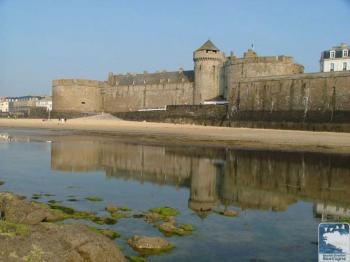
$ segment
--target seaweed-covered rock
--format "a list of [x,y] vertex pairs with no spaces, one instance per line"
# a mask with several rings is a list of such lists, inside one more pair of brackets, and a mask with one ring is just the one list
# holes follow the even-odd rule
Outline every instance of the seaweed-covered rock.
[[92,231],[85,225],[59,225],[48,223],[41,223],[37,225],[28,225],[27,228],[30,233],[13,235],[8,235],[0,234],[0,261],[50,261],[54,262],[69,261],[99,261],[103,262],[122,261],[126,261],[124,256],[114,243],[111,240],[100,234]]
[[[95,233],[88,226],[76,224],[70,225],[57,225],[43,221],[53,221],[65,218],[65,213],[61,210],[54,210],[43,204],[32,203],[25,200],[21,197],[8,193],[0,193],[0,212],[1,216],[0,225],[0,261],[50,261],[55,262],[68,261],[99,261],[103,262],[116,261],[126,261],[124,256],[115,244],[109,239],[102,234],[107,232]],[[64,211],[75,214],[72,210],[68,208]]]
[[174,235],[183,236],[192,234],[192,233],[194,230],[193,226],[190,224],[185,224],[178,226],[177,227],[175,222],[166,222],[161,224],[158,227],[159,230],[164,233],[165,236],[170,236]]
[[62,214],[49,209],[37,203],[32,203],[24,200],[24,198],[10,193],[0,193],[0,209],[1,219],[14,223],[18,223],[34,225],[43,222],[48,222],[62,220],[63,218]]
[[134,236],[128,240],[128,244],[137,251],[141,253],[156,253],[165,252],[171,250],[174,246],[171,244],[166,240],[160,237],[136,236],[138,235]]

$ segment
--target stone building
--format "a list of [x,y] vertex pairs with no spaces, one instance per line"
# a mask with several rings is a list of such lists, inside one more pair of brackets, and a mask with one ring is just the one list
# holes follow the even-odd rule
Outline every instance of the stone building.
[[140,74],[117,74],[109,73],[107,81],[102,81],[79,79],[63,79],[53,80],[53,111],[58,114],[64,114],[68,115],[104,112],[113,113],[141,111],[146,111],[150,109],[164,109],[168,106],[217,104],[222,103],[228,103],[228,114],[230,119],[239,120],[240,124],[255,121],[266,121],[270,123],[278,121],[314,122],[321,123],[332,121],[344,122],[348,123],[350,115],[350,71],[311,73],[305,74],[303,66],[294,62],[293,58],[289,56],[260,56],[252,49],[247,50],[241,58],[236,57],[232,52],[228,57],[209,40],[193,52],[194,70],[163,71],[152,73],[145,72]]

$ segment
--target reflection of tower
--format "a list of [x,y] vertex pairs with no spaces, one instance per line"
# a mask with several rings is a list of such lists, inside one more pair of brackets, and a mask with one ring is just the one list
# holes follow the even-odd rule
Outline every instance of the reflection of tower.
[[192,161],[192,171],[191,182],[190,197],[188,206],[198,214],[199,216],[204,217],[212,210],[215,205],[217,201],[216,188],[216,181],[217,169],[212,160],[206,159],[197,159],[193,158]]

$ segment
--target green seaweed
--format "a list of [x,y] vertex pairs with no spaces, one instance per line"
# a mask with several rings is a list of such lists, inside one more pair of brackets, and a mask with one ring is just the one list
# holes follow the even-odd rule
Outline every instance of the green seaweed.
[[59,203],[62,201],[50,200],[47,202],[50,204],[54,204]]
[[168,207],[161,207],[159,208],[153,208],[150,210],[152,213],[156,213],[160,215],[165,218],[171,216],[176,216],[180,214],[178,210],[174,208]]
[[0,181],[0,186],[4,185],[6,183],[4,181]]
[[182,229],[186,231],[194,231],[194,229],[193,225],[189,224],[183,224],[179,227]]
[[95,196],[89,196],[85,198],[87,200],[93,202],[98,202],[103,201],[103,199],[99,197]]
[[100,217],[95,214],[91,212],[81,211],[77,211],[72,208],[60,205],[54,204],[50,204],[49,207],[54,210],[61,213],[59,214],[63,217],[63,221],[65,219],[79,219],[88,220],[100,225],[109,224],[107,225],[112,225],[117,223],[117,220],[113,218],[107,217]]
[[70,202],[75,202],[80,201],[78,199],[74,198],[70,198],[66,200]]
[[46,197],[51,197],[56,196],[54,194],[46,193],[42,195]]
[[129,261],[130,262],[147,262],[147,261],[144,257],[136,256],[126,256],[126,257]]
[[31,198],[36,200],[41,198],[42,196],[42,194],[40,194],[34,193]]
[[0,221],[0,235],[5,236],[13,237],[16,236],[25,236],[29,234],[30,232],[30,228],[29,230],[28,226],[21,224],[16,224],[1,220]]
[[105,217],[100,217],[96,216],[90,220],[97,224],[104,225],[102,224],[112,225],[117,223],[117,220],[113,218]]
[[105,236],[113,240],[113,239],[121,237],[119,236],[121,235],[117,232],[109,229],[102,229],[94,227],[89,226],[89,229],[97,233],[103,234]]
[[129,217],[125,214],[118,212],[113,212],[112,214],[111,212],[111,217],[114,219],[118,220],[122,218],[126,218]]
[[118,208],[122,211],[131,211],[131,209],[129,207],[125,206]]
[[161,226],[160,224],[158,227],[159,231],[162,232],[165,236],[169,237],[175,235],[182,236],[191,235],[194,230],[193,226],[190,224],[184,224],[178,227],[174,226],[175,227],[168,229],[170,230],[164,230]]

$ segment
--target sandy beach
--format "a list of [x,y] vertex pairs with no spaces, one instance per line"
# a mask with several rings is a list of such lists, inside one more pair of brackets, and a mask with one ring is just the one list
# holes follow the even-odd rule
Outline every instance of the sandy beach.
[[295,151],[302,151],[328,153],[339,153],[346,154],[350,153],[350,133],[318,132],[264,129],[234,128],[206,126],[184,125],[161,123],[138,122],[126,121],[106,117],[98,118],[90,117],[90,118],[71,119],[64,123],[60,122],[56,119],[45,121],[38,119],[0,119],[0,127],[13,128],[45,129],[52,130],[70,130],[83,134],[106,135],[134,141],[139,141],[168,144],[184,144],[214,146],[222,146],[251,149],[268,150]]

